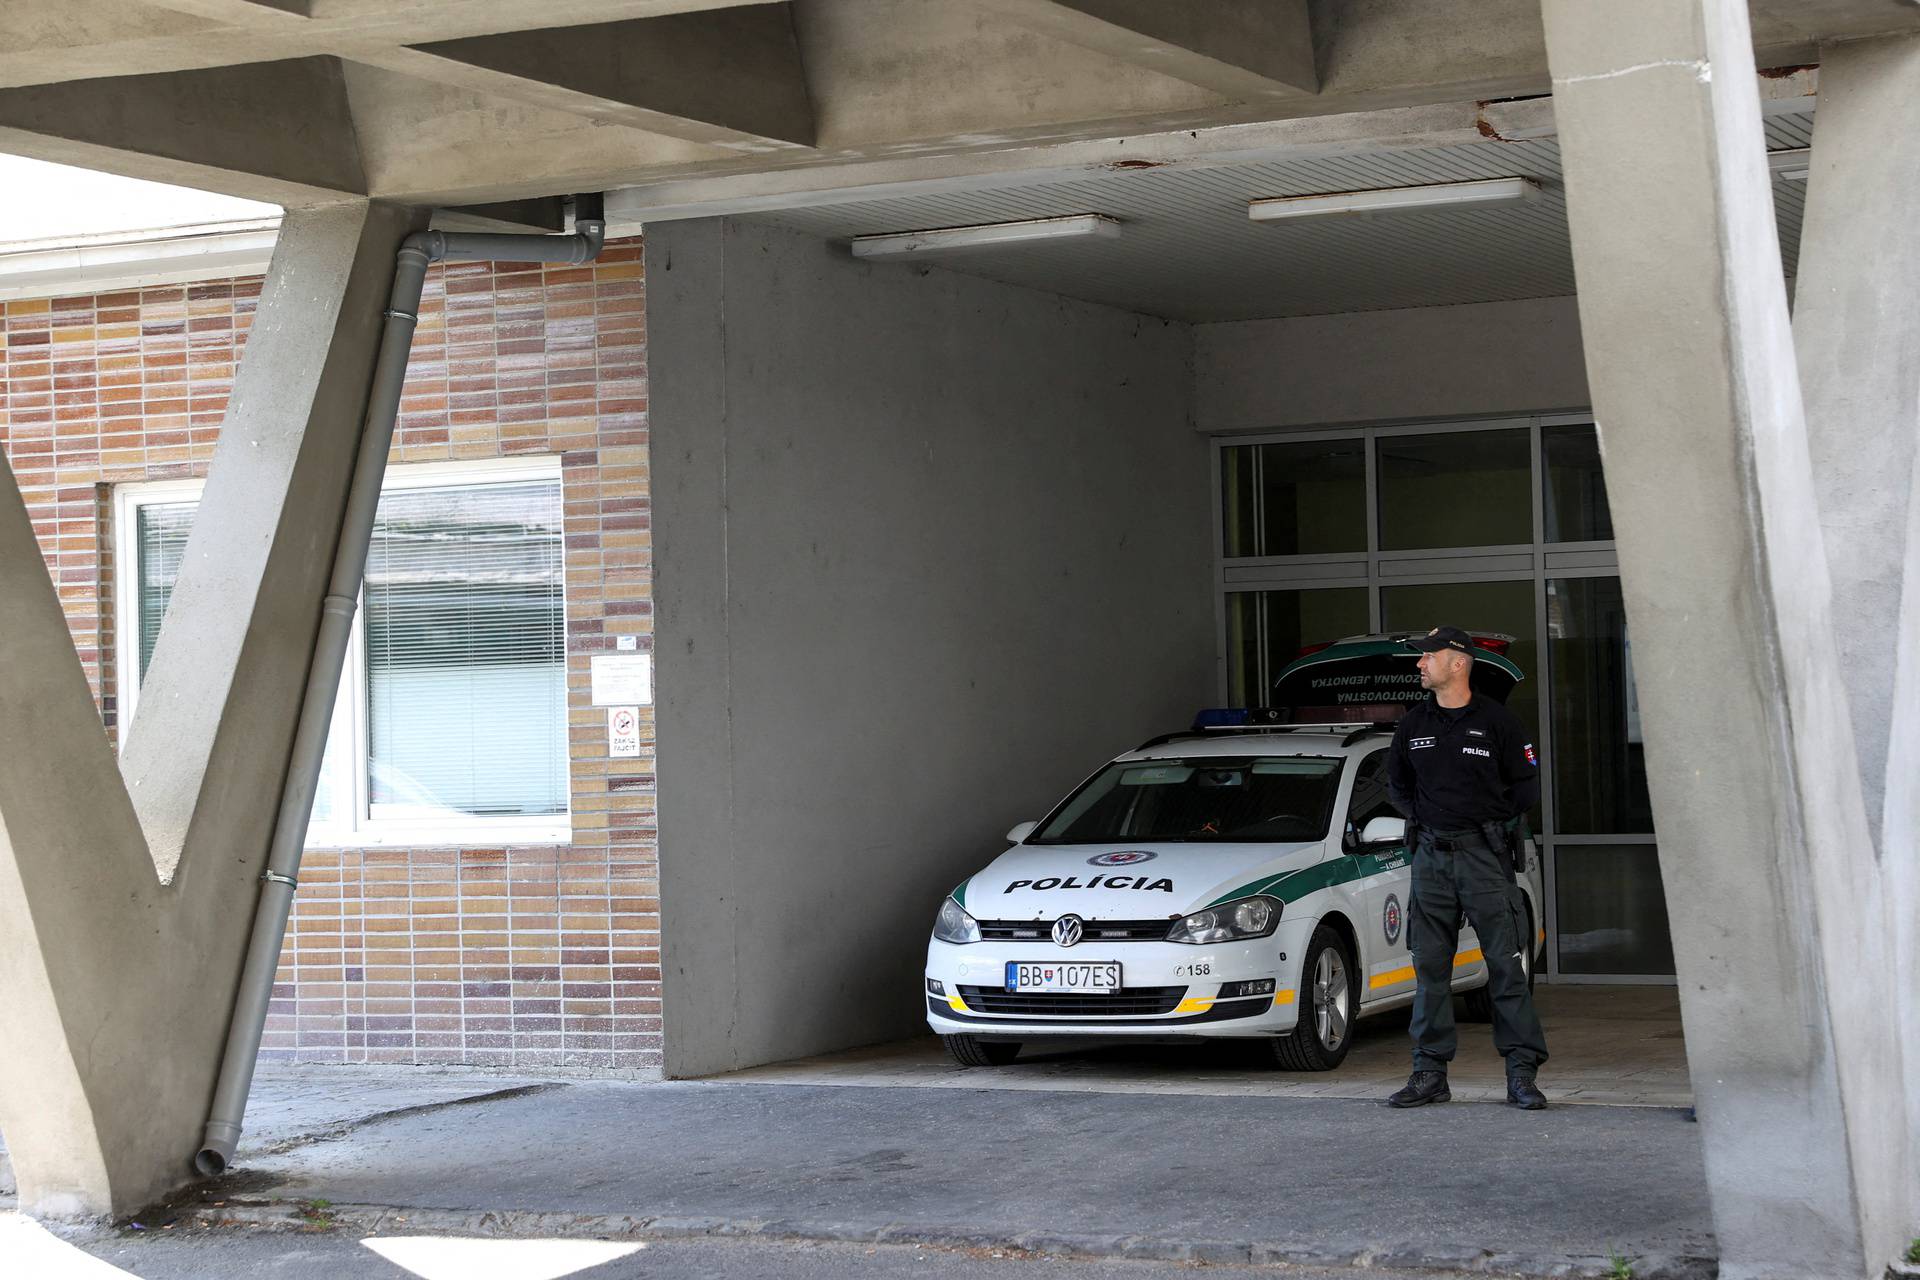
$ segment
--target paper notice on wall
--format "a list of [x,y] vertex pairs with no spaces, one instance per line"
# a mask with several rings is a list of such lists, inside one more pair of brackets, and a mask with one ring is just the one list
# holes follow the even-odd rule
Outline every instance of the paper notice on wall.
[[651,674],[651,655],[646,653],[616,653],[597,655],[590,658],[592,701],[595,706],[650,705],[653,701]]
[[637,757],[640,753],[640,731],[639,710],[637,706],[619,706],[608,708],[609,758],[626,758]]

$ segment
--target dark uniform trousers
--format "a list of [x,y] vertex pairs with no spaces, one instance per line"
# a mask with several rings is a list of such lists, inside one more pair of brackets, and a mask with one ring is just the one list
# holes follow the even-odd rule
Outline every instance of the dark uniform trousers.
[[1524,898],[1500,854],[1493,851],[1479,833],[1434,833],[1422,828],[1415,842],[1408,926],[1417,990],[1411,1023],[1415,1070],[1446,1070],[1458,1046],[1451,989],[1462,912],[1477,934],[1489,974],[1494,1045],[1512,1070],[1534,1070],[1549,1057],[1522,965],[1519,951],[1528,944]]

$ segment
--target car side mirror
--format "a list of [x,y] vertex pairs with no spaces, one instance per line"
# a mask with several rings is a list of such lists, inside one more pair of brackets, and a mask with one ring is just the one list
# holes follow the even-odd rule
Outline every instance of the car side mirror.
[[1399,817],[1382,816],[1371,819],[1360,834],[1362,847],[1401,844],[1406,841],[1406,820]]
[[1016,825],[1006,833],[1006,839],[1013,844],[1020,844],[1037,828],[1038,822],[1028,821]]

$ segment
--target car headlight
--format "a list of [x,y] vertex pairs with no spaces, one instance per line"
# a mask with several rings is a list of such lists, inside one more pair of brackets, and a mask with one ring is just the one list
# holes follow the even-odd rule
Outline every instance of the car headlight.
[[948,897],[943,903],[937,916],[933,932],[936,939],[948,943],[961,944],[978,942],[983,938],[978,924],[960,905],[954,898]]
[[1169,933],[1166,941],[1193,944],[1208,944],[1263,937],[1273,933],[1281,916],[1282,904],[1279,900],[1264,896],[1252,896],[1211,907],[1187,916],[1176,923]]

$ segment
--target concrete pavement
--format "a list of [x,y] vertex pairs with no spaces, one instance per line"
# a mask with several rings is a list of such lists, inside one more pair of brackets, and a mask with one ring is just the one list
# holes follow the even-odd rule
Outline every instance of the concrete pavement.
[[[950,1280],[1171,1280],[1193,1274],[1191,1264],[1109,1259],[1047,1258],[1005,1249],[939,1249],[912,1246],[705,1238],[616,1241],[396,1235],[366,1238],[350,1231],[268,1235],[226,1231],[153,1237],[113,1236],[72,1244],[0,1213],[0,1254],[39,1280],[196,1280],[213,1275],[245,1275],[260,1280],[407,1280],[651,1280],[656,1277],[689,1280],[885,1280],[934,1274]],[[1283,1280],[1399,1280],[1402,1275],[1387,1271],[1288,1267]],[[1205,1272],[1213,1280],[1273,1280],[1273,1267],[1214,1266]],[[1425,1280],[1449,1280],[1442,1273],[1428,1273]]]
[[[1349,1055],[1338,1071],[1327,1073],[1278,1072],[1263,1062],[1264,1048],[1249,1042],[1155,1046],[1045,1042],[1025,1047],[1015,1067],[988,1071],[958,1067],[932,1035],[747,1069],[723,1077],[732,1082],[1157,1093],[1376,1100],[1404,1084],[1409,1066],[1408,1013],[1402,1010],[1358,1021]],[[1541,1080],[1556,1104],[1685,1108],[1693,1104],[1676,990],[1669,986],[1600,986],[1542,984],[1535,996],[1553,1054]],[[1455,1100],[1499,1101],[1504,1098],[1504,1063],[1495,1051],[1488,1024],[1462,1023],[1458,1056],[1448,1073]]]
[[[828,1247],[877,1247],[863,1274],[890,1275],[902,1249],[935,1249],[941,1271],[962,1276],[993,1252],[1192,1265],[1497,1271],[1522,1274],[1608,1275],[1610,1254],[1635,1257],[1637,1277],[1711,1275],[1714,1253],[1697,1130],[1673,1107],[1562,1106],[1534,1115],[1475,1100],[1398,1114],[1365,1097],[1313,1095],[1346,1075],[1307,1079],[1254,1071],[1232,1054],[1110,1048],[999,1068],[947,1073],[913,1049],[883,1049],[697,1083],[582,1081],[399,1067],[262,1067],[235,1173],[174,1204],[136,1215],[86,1248],[146,1278],[211,1271],[274,1274],[393,1274],[356,1242],[380,1235],[645,1243],[656,1253],[624,1255],[593,1276],[806,1274]],[[1587,1011],[1595,1042],[1666,1035],[1638,1004],[1602,1003]],[[1566,1035],[1568,1083],[1602,1069]],[[1476,1097],[1464,1057],[1461,1097]],[[1562,1098],[1560,1072],[1549,1072],[1548,1093]]]
[[[383,1118],[423,1108],[444,1106],[475,1098],[553,1087],[550,1081],[534,1077],[394,1066],[316,1067],[265,1062],[257,1067],[236,1163],[240,1168],[268,1153],[283,1150]],[[0,1135],[0,1210],[14,1208],[14,1176],[3,1139]]]
[[336,1227],[358,1233],[641,1240],[711,1237],[1033,1250],[1037,1253],[1184,1262],[1468,1270],[1540,1275],[1607,1275],[1610,1252],[1637,1257],[1637,1277],[1711,1275],[1714,1252],[1696,1127],[1668,1108],[1561,1107],[1537,1114],[1463,1101],[1406,1114],[1354,1100],[738,1084],[573,1082],[542,1091],[393,1116],[247,1161],[233,1176],[141,1224],[149,1231],[189,1232],[220,1224],[287,1230]]

